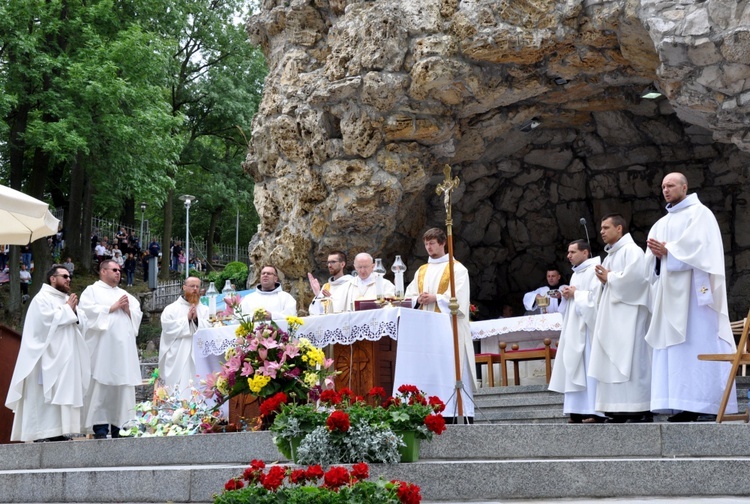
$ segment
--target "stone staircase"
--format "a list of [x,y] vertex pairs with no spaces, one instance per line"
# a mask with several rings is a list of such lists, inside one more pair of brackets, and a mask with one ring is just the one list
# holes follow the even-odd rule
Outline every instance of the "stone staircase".
[[[489,502],[516,499],[609,498],[651,497],[750,496],[750,479],[743,477],[750,468],[750,427],[744,423],[642,424],[568,425],[560,413],[560,400],[542,386],[485,389],[477,394],[477,404],[494,423],[481,422],[471,426],[449,426],[447,432],[422,446],[421,459],[418,463],[370,466],[372,475],[409,480],[421,486],[424,502]],[[225,480],[240,474],[252,458],[284,462],[267,431],[183,437],[100,440],[0,445],[0,502],[28,503],[97,502],[145,503],[150,502],[210,502],[213,494],[222,490]],[[742,377],[737,395],[747,398],[748,381]]]

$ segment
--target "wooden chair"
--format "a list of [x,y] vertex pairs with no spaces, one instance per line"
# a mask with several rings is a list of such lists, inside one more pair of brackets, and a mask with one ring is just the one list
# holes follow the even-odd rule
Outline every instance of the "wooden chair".
[[508,344],[504,342],[500,342],[500,364],[502,375],[502,386],[508,386],[508,379],[506,363],[512,361],[514,370],[514,385],[520,385],[519,370],[519,361],[541,360],[545,360],[546,383],[549,384],[551,376],[551,360],[555,358],[557,349],[551,347],[551,339],[545,338],[543,347],[527,349],[519,349],[518,344],[513,344],[510,350],[506,350]]
[[489,387],[494,387],[494,364],[501,364],[501,355],[494,353],[481,353],[479,354],[475,354],[475,360],[476,364],[481,365],[487,365],[488,369],[487,374],[488,381],[489,383]]
[[741,323],[743,327],[737,349],[735,353],[727,354],[702,354],[698,355],[698,360],[725,362],[731,362],[732,364],[718,412],[716,422],[720,423],[724,420],[741,420],[747,423],[750,419],[750,408],[743,413],[726,415],[725,412],[739,366],[750,364],[750,343],[748,340],[748,333],[750,330],[750,311],[744,321],[732,322],[733,332]]

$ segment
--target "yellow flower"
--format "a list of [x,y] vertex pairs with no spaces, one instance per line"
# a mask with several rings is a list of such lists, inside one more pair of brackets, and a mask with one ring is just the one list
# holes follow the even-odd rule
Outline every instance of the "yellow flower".
[[319,379],[316,373],[312,372],[305,372],[303,376],[303,380],[309,387],[313,387],[318,384]]
[[324,352],[317,348],[313,347],[307,351],[303,357],[303,361],[308,362],[312,364],[318,364],[322,366],[324,362],[325,356]]
[[291,326],[298,327],[304,325],[304,321],[300,318],[295,316],[287,316],[286,319],[287,323]]
[[216,388],[222,395],[226,395],[229,391],[228,385],[228,381],[223,377],[219,377],[216,381]]
[[235,335],[238,337],[244,337],[247,333],[248,332],[245,327],[241,326],[243,325],[238,325],[238,326],[235,331]]
[[302,337],[303,338],[299,338],[299,348],[303,351],[307,350],[308,348],[312,347],[312,345],[309,339]]
[[267,376],[257,374],[252,377],[248,379],[248,384],[249,388],[253,393],[258,394],[262,389],[264,387],[271,381],[271,378]]
[[225,358],[225,361],[229,361],[236,353],[236,351],[235,347],[231,347],[226,350],[224,358]]

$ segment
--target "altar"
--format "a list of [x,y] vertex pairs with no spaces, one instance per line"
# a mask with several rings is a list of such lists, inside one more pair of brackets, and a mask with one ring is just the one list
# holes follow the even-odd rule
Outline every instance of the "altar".
[[[519,348],[531,348],[539,346],[546,337],[558,342],[562,327],[563,317],[561,313],[551,313],[502,318],[473,322],[470,325],[473,340],[480,342],[480,353],[499,353],[499,342],[518,343]],[[519,367],[522,384],[542,384],[546,383],[544,367],[542,361],[521,362]],[[499,364],[495,364],[494,376],[501,377]]]
[[[389,394],[403,384],[414,384],[428,395],[435,395],[446,401],[446,413],[454,410],[448,399],[452,396],[455,384],[452,328],[449,315],[404,308],[389,308],[304,317],[302,326],[297,329],[296,337],[309,339],[317,348],[334,345],[334,368],[341,372],[337,378],[336,388],[349,387],[358,395],[366,395],[372,386],[383,386]],[[193,348],[197,374],[202,377],[220,369],[224,354],[234,343],[236,325],[197,330],[193,337]],[[286,330],[286,320],[274,320],[279,327]],[[234,405],[243,408],[242,416],[251,416],[245,405]]]

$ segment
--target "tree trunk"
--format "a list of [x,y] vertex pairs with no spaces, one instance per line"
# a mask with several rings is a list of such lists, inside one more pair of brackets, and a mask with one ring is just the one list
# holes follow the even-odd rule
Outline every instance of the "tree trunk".
[[87,272],[92,270],[92,263],[93,251],[91,247],[92,217],[92,205],[94,189],[89,176],[85,176],[85,181],[83,201],[82,222],[81,226],[82,246],[82,250],[81,263]]
[[159,275],[159,279],[165,281],[169,279],[171,256],[169,244],[172,234],[173,216],[174,189],[170,189],[168,192],[164,208],[164,225],[162,235],[161,251],[162,249],[161,269]]
[[91,256],[88,252],[88,241],[89,235],[84,232],[85,226],[82,226],[83,197],[85,178],[85,173],[81,161],[81,155],[76,156],[71,165],[70,185],[68,207],[65,215],[64,232],[67,254],[74,259],[75,263],[84,266],[84,255]]
[[215,268],[213,264],[213,257],[214,239],[215,231],[219,221],[221,214],[221,209],[214,211],[211,215],[207,236],[206,249],[207,260],[208,262],[207,266],[210,271],[215,271]]
[[[52,257],[47,237],[36,239],[31,245],[32,259],[34,263],[34,269],[33,278],[37,278],[32,283],[29,290],[29,294],[33,297],[40,289],[42,284],[39,280],[50,267],[52,263]],[[44,198],[46,183],[51,161],[48,154],[38,148],[34,152],[31,174],[29,181],[29,194],[34,197],[41,200]]]

